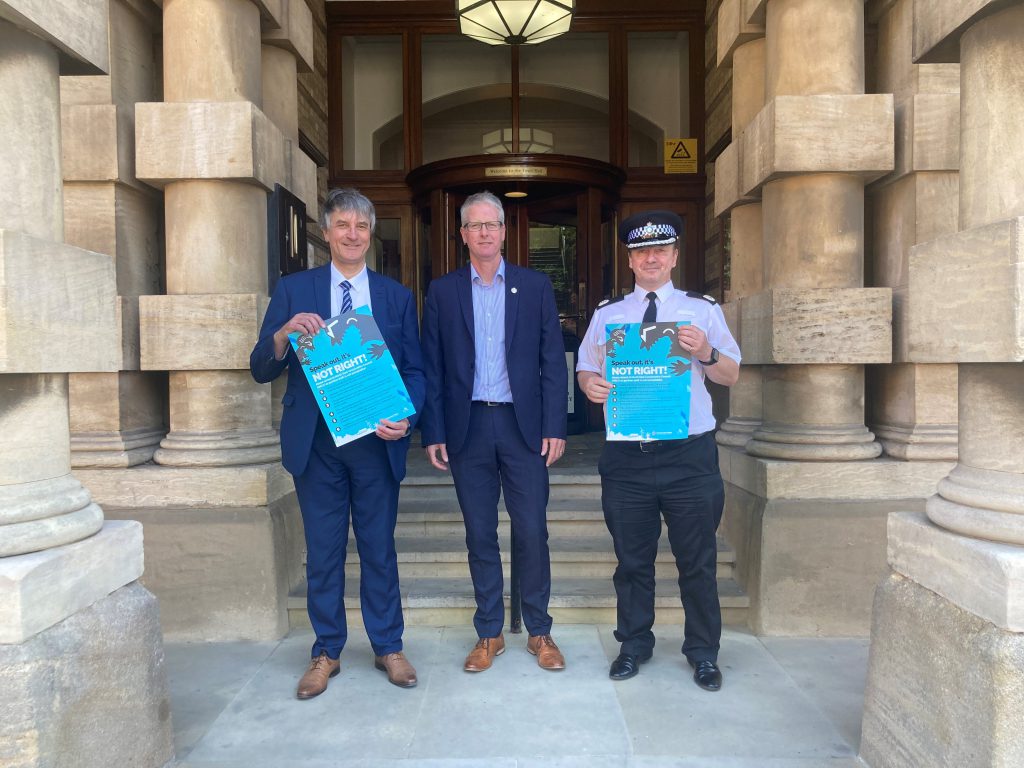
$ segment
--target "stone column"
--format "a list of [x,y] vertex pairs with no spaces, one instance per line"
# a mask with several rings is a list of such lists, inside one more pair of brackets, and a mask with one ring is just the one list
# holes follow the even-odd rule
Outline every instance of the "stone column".
[[163,372],[140,371],[138,296],[159,293],[163,284],[162,199],[157,191],[135,178],[134,116],[135,102],[152,100],[157,94],[154,39],[159,26],[158,10],[140,4],[130,7],[121,0],[111,0],[109,28],[110,76],[69,76],[61,79],[63,133],[65,234],[68,243],[112,255],[116,266],[121,328],[121,371],[70,375],[72,466],[77,467],[130,467],[150,460],[166,432],[167,378]]
[[[166,296],[157,307],[146,305],[144,321],[161,327],[180,323],[182,332],[192,336],[193,354],[184,353],[179,362],[170,366],[170,431],[153,458],[165,466],[218,466],[268,462],[279,458],[278,438],[270,423],[270,389],[254,383],[246,369],[225,369],[214,365],[217,327],[204,328],[188,315],[184,305],[198,296],[222,296],[237,300],[243,294],[267,295],[266,189],[245,180],[228,181],[200,173],[168,184],[165,189],[166,247]],[[261,85],[260,8],[251,0],[170,0],[163,6],[164,106],[213,105],[246,102],[258,108],[262,104]],[[189,131],[182,138],[204,144],[211,136],[200,137]],[[153,362],[144,355],[143,367],[153,368]]]
[[[863,306],[864,208],[864,178],[829,152],[816,158],[804,155],[802,172],[766,179],[762,188],[764,212],[764,286],[769,292],[790,291],[815,303],[826,289],[846,319]],[[880,455],[881,448],[864,425],[863,362],[888,362],[889,350],[882,338],[865,338],[873,349],[836,349],[827,329],[829,306],[821,306],[822,331],[804,347],[805,362],[774,355],[773,363],[788,363],[784,369],[774,365],[765,371],[763,423],[746,447],[751,455],[782,459],[840,461],[869,459]],[[830,109],[855,118],[851,108],[859,103],[890,128],[884,104],[864,95],[864,12],[862,0],[770,0],[767,5],[765,97],[768,103],[798,99],[809,109]],[[889,158],[875,156],[875,167],[886,165]],[[786,395],[799,390],[800,398]]]
[[959,368],[959,460],[927,504],[926,515],[899,513],[889,519],[889,562],[893,570],[876,597],[861,752],[872,766],[946,765],[1010,767],[1024,763],[1024,734],[1020,727],[1020,703],[1024,697],[1024,365],[1024,150],[1018,138],[1024,107],[1024,3],[974,3],[968,7],[953,0],[914,7],[914,58],[926,62],[960,61],[960,142],[959,231],[913,247],[910,254],[908,331],[912,363],[957,363]]
[[298,194],[312,211],[316,204],[315,164],[297,148],[295,72],[312,60],[312,15],[304,0],[165,0],[162,6],[163,100],[134,102],[135,178],[164,191],[165,292],[138,296],[139,368],[168,378],[169,431],[154,454],[154,463],[124,468],[83,468],[77,473],[111,516],[142,520],[146,527],[146,586],[159,597],[165,635],[184,640],[276,639],[288,630],[286,598],[302,581],[301,524],[290,479],[279,463],[279,439],[272,425],[271,387],[253,382],[247,364],[268,299],[268,194],[278,183]]
[[[731,286],[729,297],[723,309],[732,331],[742,350],[744,346],[739,307],[740,299],[761,291],[763,266],[762,239],[762,206],[758,190],[750,196],[739,195],[742,139],[744,131],[764,106],[764,26],[744,21],[741,0],[724,0],[718,11],[718,67],[728,67],[731,63],[733,73],[732,108],[733,143],[716,160],[715,214],[730,218],[730,264]],[[739,381],[729,389],[729,416],[715,435],[719,445],[743,448],[762,421],[762,373],[759,365],[742,365]]]
[[[0,136],[0,164],[10,176],[0,191],[0,251],[3,298],[0,417],[0,516],[0,557],[33,552],[84,539],[100,531],[104,514],[70,473],[67,409],[67,375],[61,369],[108,369],[116,363],[116,348],[107,334],[114,330],[113,268],[109,258],[63,245],[63,208],[61,197],[59,62],[55,47],[0,18]],[[85,328],[60,331],[70,319],[87,324]],[[85,340],[97,342],[94,348],[85,348]],[[53,258],[43,256],[53,250]]]
[[894,331],[893,364],[868,368],[868,419],[887,456],[903,460],[956,460],[957,431],[956,365],[948,364],[911,363],[907,331],[909,256],[911,246],[957,231],[960,104],[958,63],[914,64],[912,59],[913,31],[913,0],[903,0],[885,5],[878,20],[877,91],[894,94],[896,107],[896,170],[869,188],[869,201],[874,227],[872,234],[872,284],[894,289]]
[[[264,31],[262,55],[262,81],[263,111],[282,133],[291,166],[291,191],[307,203],[307,222],[316,221],[318,194],[315,162],[301,151],[299,144],[299,108],[298,73],[310,73],[314,70],[313,51],[313,17],[302,0],[288,0],[284,24],[280,30]],[[272,411],[272,426],[279,430],[283,407],[281,403],[287,386],[287,371],[271,383]]]
[[[741,0],[738,22],[722,21],[735,16],[735,4],[722,3],[718,20],[736,40],[764,25],[764,104],[734,136],[735,141],[716,161],[716,211],[730,210],[739,240],[739,311],[727,305],[730,322],[738,321],[744,368],[761,367],[761,422],[743,448],[732,447],[728,431],[719,454],[727,492],[722,531],[737,553],[737,578],[751,596],[751,625],[759,633],[790,635],[866,634],[870,625],[872,592],[885,570],[885,528],[888,514],[912,501],[921,507],[951,463],[876,461],[882,449],[865,425],[865,365],[891,363],[893,289],[865,286],[865,185],[893,171],[895,160],[893,95],[865,93],[865,12],[862,0]],[[744,110],[750,82],[740,68],[749,40],[733,45],[733,88]],[[760,252],[760,284],[748,271],[745,243]],[[746,217],[761,219],[760,244]],[[730,161],[739,171],[727,173]]]
[[19,765],[60,765],[74,768],[104,764],[162,766],[173,757],[162,647],[155,599],[134,582],[142,572],[142,532],[139,523],[103,521],[103,512],[70,472],[67,371],[116,371],[119,360],[114,267],[110,257],[64,244],[59,77],[62,67],[101,74],[107,67],[106,5],[63,2],[41,3],[1,0],[0,7],[0,162],[6,180],[0,191],[0,685],[0,745],[14,745],[18,752],[3,751]]

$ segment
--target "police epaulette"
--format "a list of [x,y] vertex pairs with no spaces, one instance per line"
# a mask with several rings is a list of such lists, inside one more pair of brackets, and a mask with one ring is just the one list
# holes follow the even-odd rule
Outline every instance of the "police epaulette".
[[597,308],[602,308],[611,304],[624,300],[629,294],[624,294],[622,295],[608,298],[604,299],[597,304]]
[[713,305],[718,303],[714,298],[708,295],[701,294],[695,291],[687,291],[686,294],[688,297],[702,299],[708,302]]

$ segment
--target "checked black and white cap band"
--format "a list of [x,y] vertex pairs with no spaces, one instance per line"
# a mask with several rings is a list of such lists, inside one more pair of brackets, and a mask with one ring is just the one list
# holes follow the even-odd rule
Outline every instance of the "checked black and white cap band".
[[652,210],[634,214],[626,218],[620,223],[618,232],[620,241],[629,249],[674,244],[683,234],[683,220],[675,213],[670,211]]
[[628,243],[627,247],[632,248],[675,243],[678,238],[678,234],[672,226],[665,224],[656,224],[649,222],[643,226],[630,231],[627,236]]

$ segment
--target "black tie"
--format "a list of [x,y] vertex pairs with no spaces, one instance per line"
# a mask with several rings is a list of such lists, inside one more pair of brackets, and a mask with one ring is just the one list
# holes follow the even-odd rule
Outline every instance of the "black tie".
[[646,297],[649,302],[643,317],[643,323],[649,323],[656,322],[657,318],[657,307],[656,303],[657,295],[655,292],[649,292]]

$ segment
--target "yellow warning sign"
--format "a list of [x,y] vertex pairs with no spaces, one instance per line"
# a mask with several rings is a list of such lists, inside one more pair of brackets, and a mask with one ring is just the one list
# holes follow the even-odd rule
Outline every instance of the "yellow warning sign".
[[664,172],[667,174],[698,173],[697,150],[697,138],[674,138],[665,140],[664,149]]

